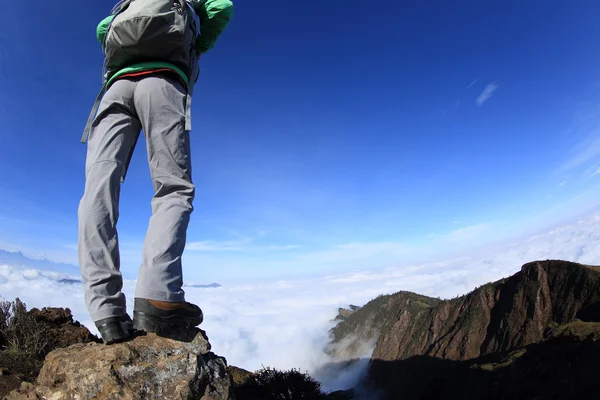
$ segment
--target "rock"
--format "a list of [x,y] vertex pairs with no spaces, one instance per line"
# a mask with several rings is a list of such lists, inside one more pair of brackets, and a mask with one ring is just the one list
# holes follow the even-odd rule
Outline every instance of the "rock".
[[344,321],[358,310],[362,307],[360,307],[355,305],[349,305],[349,309],[343,308],[338,308],[338,314],[334,320],[337,321]]
[[97,400],[190,399],[221,400],[230,399],[230,378],[227,372],[226,360],[210,352],[210,345],[203,331],[197,330],[184,341],[170,339],[151,334],[139,336],[128,342],[108,346],[96,343],[76,344],[64,349],[55,350],[47,356],[34,388],[12,392],[7,400],[20,400],[40,398],[47,399],[93,399]]
[[333,392],[330,393],[325,396],[326,399],[331,400],[353,400],[355,397],[355,393],[354,389],[350,389],[348,390],[341,390]]
[[0,395],[3,399],[6,394],[7,394],[22,386],[24,382],[18,377],[14,375],[10,374],[6,374],[5,370],[5,375],[1,376],[0,383]]
[[76,343],[101,342],[99,338],[94,335],[84,326],[74,320],[70,309],[58,308],[45,308],[40,310],[36,308],[31,309],[27,314],[30,316],[47,330],[47,335],[50,341],[49,350],[66,347]]
[[21,385],[21,390],[25,391],[32,390],[34,388],[33,384],[32,384],[28,382],[22,382]]
[[34,390],[34,386],[30,383],[26,382],[22,382],[19,389],[13,391],[3,399],[8,400],[36,400],[41,398],[36,394]]
[[233,386],[236,387],[243,385],[253,374],[253,373],[244,369],[238,367],[232,366],[228,366],[227,369],[228,372],[231,377]]
[[22,381],[34,381],[39,373],[45,356],[54,349],[68,346],[77,343],[96,342],[100,340],[90,333],[89,330],[73,319],[70,309],[54,308],[33,309],[27,312],[23,306],[22,312],[27,313],[17,318],[18,326],[13,328],[11,333],[13,337],[12,341],[19,345],[9,350],[0,351],[0,368],[3,372],[0,376],[0,399],[20,386]]

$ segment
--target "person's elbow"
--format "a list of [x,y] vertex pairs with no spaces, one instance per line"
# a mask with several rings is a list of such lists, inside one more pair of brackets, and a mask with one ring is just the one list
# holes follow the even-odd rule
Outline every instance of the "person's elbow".
[[232,17],[234,12],[234,6],[231,0],[215,0],[212,2],[206,4],[206,15],[209,20],[229,21]]
[[228,21],[233,17],[234,11],[234,7],[233,3],[229,0],[225,0],[224,3],[223,14],[223,18],[227,20]]

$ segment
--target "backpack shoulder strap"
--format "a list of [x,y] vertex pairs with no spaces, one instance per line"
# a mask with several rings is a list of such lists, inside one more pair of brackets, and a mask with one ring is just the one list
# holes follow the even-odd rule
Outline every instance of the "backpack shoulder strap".
[[115,5],[111,11],[111,15],[116,15],[123,11],[124,9],[128,7],[131,2],[135,0],[119,0]]
[[103,85],[98,95],[97,96],[91,111],[88,117],[81,140],[81,143],[85,144],[89,136],[91,130],[91,126],[98,110],[101,101],[104,94],[106,90],[106,85]]

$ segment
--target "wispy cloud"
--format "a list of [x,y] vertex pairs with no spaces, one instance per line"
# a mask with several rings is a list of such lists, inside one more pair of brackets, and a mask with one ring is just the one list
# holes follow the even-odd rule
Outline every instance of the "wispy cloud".
[[488,224],[482,223],[461,228],[453,230],[446,234],[442,236],[442,239],[453,242],[466,242],[471,241],[476,238],[480,236],[484,233],[490,231],[492,227]]
[[468,89],[475,85],[477,83],[478,79],[474,79],[466,88]]
[[598,163],[593,161],[600,155],[600,104],[594,102],[593,104],[584,106],[573,115],[573,121],[571,127],[564,133],[575,142],[570,150],[568,148],[567,158],[562,164],[559,170],[563,171],[570,170],[580,167],[588,169],[595,167],[594,169],[598,169]]
[[298,249],[304,247],[301,245],[272,245],[264,247],[268,250],[291,250]]
[[[304,246],[294,244],[278,245],[262,245],[255,243],[265,236],[267,232],[265,231],[258,231],[257,236],[251,236],[241,237],[235,240],[223,241],[193,241],[186,244],[186,250],[201,252],[234,252],[257,251],[276,251],[295,250]],[[232,231],[231,234],[238,234],[236,231]]]
[[226,241],[202,241],[190,242],[186,244],[186,250],[195,251],[213,252],[230,251],[242,251],[248,248],[251,243],[254,242],[255,238],[249,237],[236,240]]
[[594,176],[600,175],[600,166],[591,176],[591,178],[596,177]]
[[592,191],[587,191],[585,192],[580,194],[572,198],[572,200],[577,200],[586,196],[590,194],[591,192]]
[[408,247],[402,242],[354,242],[336,245],[328,249],[301,254],[298,258],[292,261],[300,264],[321,265],[338,266],[345,265],[350,268],[357,266],[359,264],[365,265],[365,263],[375,264],[399,258],[406,253]]
[[481,106],[490,99],[496,90],[498,89],[499,85],[493,82],[486,85],[486,86],[482,92],[478,97],[476,100],[476,105]]
[[587,138],[583,140],[574,148],[572,156],[565,162],[561,168],[563,170],[568,170],[579,167],[600,156],[600,130],[595,132]]
[[558,185],[561,186],[562,186],[566,184],[568,182],[566,181],[567,180],[563,181]]

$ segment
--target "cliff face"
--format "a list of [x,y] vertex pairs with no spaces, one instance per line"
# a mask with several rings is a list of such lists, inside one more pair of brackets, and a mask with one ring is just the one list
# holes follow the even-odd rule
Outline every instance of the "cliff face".
[[[344,359],[366,357],[357,351],[363,344],[376,340],[365,380],[360,387],[367,388],[368,398],[395,399],[446,399],[565,398],[600,398],[600,383],[591,371],[597,370],[597,360],[600,353],[600,267],[555,260],[528,262],[515,275],[483,286],[464,296],[452,300],[442,301],[406,292],[379,297],[354,312],[332,330],[331,352],[346,365]],[[597,393],[596,397],[590,397],[588,393]]]
[[382,333],[387,332],[402,315],[408,315],[413,316],[431,308],[440,302],[440,300],[408,292],[399,292],[394,294],[380,296],[360,308],[351,305],[351,310],[339,310],[343,320],[329,332],[332,340],[326,351],[338,360],[348,360],[365,356],[364,351],[371,351],[376,341]]
[[390,328],[382,331],[371,359],[385,361],[402,360],[414,356],[425,356],[448,360],[466,360],[493,353],[507,351],[538,342],[544,338],[544,333],[549,329],[569,322],[576,318],[586,320],[594,317],[600,301],[600,268],[562,261],[531,262],[523,266],[521,271],[511,277],[479,288],[465,296],[449,301],[444,301],[429,309],[418,313],[403,312],[398,314]]

